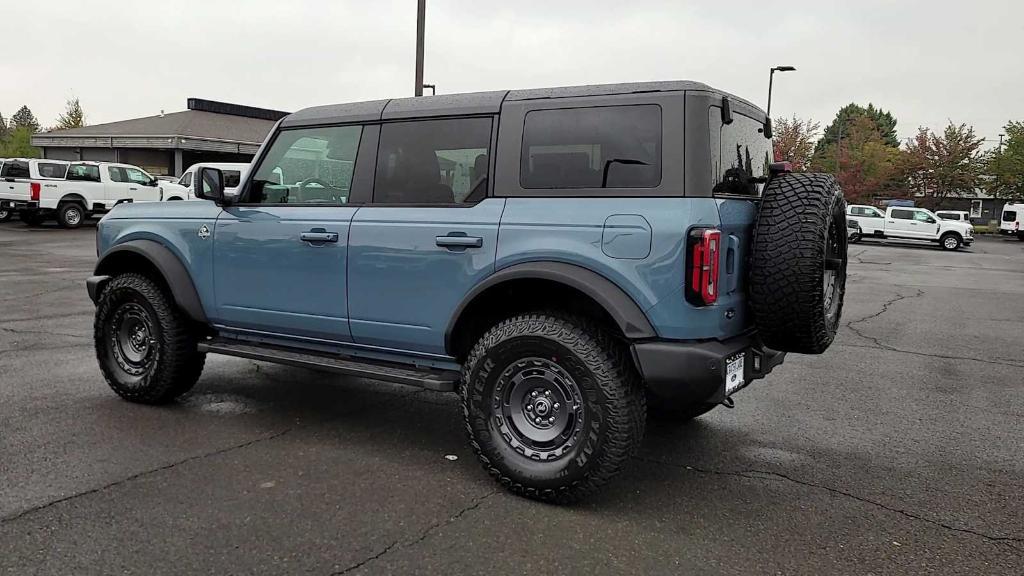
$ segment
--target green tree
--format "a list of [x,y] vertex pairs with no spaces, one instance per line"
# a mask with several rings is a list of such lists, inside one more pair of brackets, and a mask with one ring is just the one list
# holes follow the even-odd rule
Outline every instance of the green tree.
[[820,123],[798,118],[794,115],[791,119],[780,117],[775,120],[773,126],[773,146],[775,154],[775,161],[788,161],[792,163],[794,171],[806,171],[811,161],[814,149],[814,141],[820,131]]
[[1024,122],[1018,121],[1010,121],[1004,128],[1006,139],[1003,145],[989,156],[986,168],[988,179],[987,191],[996,197],[1016,199],[1024,199]]
[[901,159],[903,152],[898,148],[890,145],[888,140],[880,133],[877,123],[867,115],[854,118],[844,131],[841,140],[823,146],[819,145],[811,161],[811,170],[818,172],[826,172],[835,174],[848,201],[852,203],[870,203],[875,196],[897,197],[906,195],[908,191],[905,178],[901,169]]
[[15,130],[19,128],[26,128],[30,129],[32,133],[38,132],[40,128],[40,124],[30,109],[26,106],[22,106],[12,117],[10,123],[11,130]]
[[67,99],[65,112],[58,117],[57,123],[54,129],[59,130],[64,130],[86,126],[85,115],[83,111],[78,98]]
[[0,157],[15,158],[15,157],[32,158],[36,158],[41,157],[41,150],[31,145],[31,138],[34,133],[29,127],[21,127],[12,129],[8,138],[4,141],[0,143]]
[[9,130],[7,120],[0,113],[0,146],[4,143],[9,135]]
[[818,153],[849,133],[852,124],[860,118],[868,118],[875,126],[884,144],[897,149],[900,145],[896,131],[897,120],[891,113],[875,107],[870,102],[866,108],[852,102],[840,109],[832,123],[826,126],[823,136],[818,142],[814,153]]
[[947,198],[956,197],[973,197],[980,184],[986,159],[981,150],[984,139],[976,136],[973,127],[963,124],[956,125],[951,122],[939,135],[926,128],[919,128],[918,134],[908,143],[903,160],[903,170],[913,189],[924,194],[924,204],[933,208],[941,208]]

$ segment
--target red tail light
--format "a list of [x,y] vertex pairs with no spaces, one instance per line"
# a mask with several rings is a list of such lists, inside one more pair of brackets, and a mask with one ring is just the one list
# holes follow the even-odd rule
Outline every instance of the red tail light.
[[686,291],[687,300],[696,305],[711,305],[717,301],[719,289],[719,260],[721,233],[718,229],[695,229],[690,232],[687,245],[688,249],[687,266],[689,273],[689,280]]
[[30,182],[31,200],[38,202],[40,199],[41,188],[41,184],[37,182]]

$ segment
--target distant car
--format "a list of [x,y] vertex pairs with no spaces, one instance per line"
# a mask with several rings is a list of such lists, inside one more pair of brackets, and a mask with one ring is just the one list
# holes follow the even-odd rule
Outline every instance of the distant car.
[[857,243],[861,240],[862,234],[861,228],[859,224],[856,220],[848,218],[847,223],[847,228],[848,240],[853,243]]
[[970,223],[970,212],[962,211],[940,210],[935,212],[936,216],[943,220],[958,221]]
[[225,193],[230,196],[235,195],[240,182],[244,178],[249,167],[248,163],[198,163],[189,167],[176,181],[164,187],[167,200],[189,200],[197,198],[195,191],[196,175],[199,169],[204,167],[220,169],[224,177]]
[[1019,240],[1024,241],[1024,203],[1015,203],[1011,202],[1004,205],[1000,219],[999,230],[999,234],[1016,235]]
[[30,225],[38,225],[49,219],[55,219],[64,228],[77,228],[88,217],[108,212],[119,203],[158,201],[164,199],[163,192],[156,179],[137,166],[115,163],[84,161],[69,162],[54,160],[6,160],[0,172],[0,208],[18,211],[21,220]]
[[974,228],[970,223],[940,219],[937,215],[924,208],[893,206],[888,207],[884,214],[876,207],[864,205],[850,205],[847,209],[848,220],[855,220],[861,228],[860,239],[869,238],[911,240],[922,240],[936,242],[945,250],[955,250],[963,246],[970,246],[974,241]]

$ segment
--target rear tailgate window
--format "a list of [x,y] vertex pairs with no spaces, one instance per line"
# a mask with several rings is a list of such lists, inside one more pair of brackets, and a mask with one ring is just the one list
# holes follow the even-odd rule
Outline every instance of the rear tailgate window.
[[30,178],[29,164],[28,161],[6,160],[0,170],[0,178]]
[[763,136],[763,122],[737,112],[732,113],[733,122],[726,124],[722,122],[722,107],[710,106],[709,113],[711,168],[714,185],[712,191],[714,195],[759,197],[765,184],[755,181],[767,177],[772,159],[772,141]]

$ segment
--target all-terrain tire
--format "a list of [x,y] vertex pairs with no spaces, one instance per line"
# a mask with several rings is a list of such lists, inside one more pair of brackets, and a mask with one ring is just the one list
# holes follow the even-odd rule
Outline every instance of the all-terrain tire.
[[[552,313],[529,313],[507,319],[490,329],[475,345],[464,364],[461,395],[464,418],[471,445],[487,472],[513,493],[546,502],[571,503],[588,496],[610,480],[634,454],[643,437],[646,421],[645,397],[642,384],[625,347],[598,324],[583,318]],[[535,385],[575,390],[555,398],[576,399],[563,405],[561,413],[550,412],[556,434],[550,442],[535,442],[526,436],[540,433],[522,416],[540,414],[539,407],[529,414],[523,405],[533,401],[526,389]],[[510,395],[522,393],[521,399]]]
[[[99,296],[94,325],[94,341],[97,358],[101,371],[109,386],[121,397],[132,402],[147,404],[160,404],[169,402],[191,389],[201,374],[205,361],[205,353],[198,352],[196,333],[188,318],[178,309],[163,287],[148,277],[133,272],[114,277],[104,288]],[[141,333],[137,347],[133,338]]]
[[848,245],[844,197],[832,175],[808,173],[785,173],[773,176],[765,188],[754,229],[749,274],[749,302],[755,324],[765,345],[772,349],[795,353],[816,354],[823,352],[832,343],[839,326],[845,290]]
[[57,221],[60,226],[64,228],[71,229],[78,228],[84,221],[86,217],[86,210],[79,202],[62,202],[57,209]]

